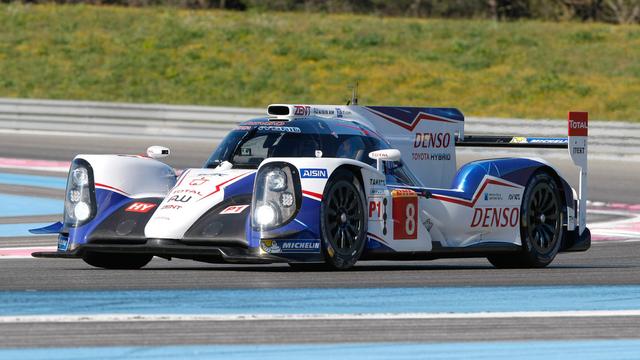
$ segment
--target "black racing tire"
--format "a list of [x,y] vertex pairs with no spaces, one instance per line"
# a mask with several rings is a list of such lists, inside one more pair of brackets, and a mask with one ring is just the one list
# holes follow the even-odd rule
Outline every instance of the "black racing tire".
[[497,268],[540,268],[545,267],[551,263],[559,251],[563,236],[563,200],[556,180],[546,172],[538,172],[531,177],[525,189],[520,214],[520,231],[522,242],[522,251],[517,254],[504,254],[488,256],[488,261]]
[[365,198],[362,186],[353,173],[345,169],[338,169],[331,177],[324,191],[320,214],[321,233],[325,262],[328,268],[336,270],[345,270],[353,267],[360,257],[365,247],[367,228],[367,220],[365,210]]
[[107,269],[125,269],[129,270],[142,268],[152,260],[153,256],[144,254],[130,254],[108,253],[87,252],[81,258],[88,264],[92,266]]

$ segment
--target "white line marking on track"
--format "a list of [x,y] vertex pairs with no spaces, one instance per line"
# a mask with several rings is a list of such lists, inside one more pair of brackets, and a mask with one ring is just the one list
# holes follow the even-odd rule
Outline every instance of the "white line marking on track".
[[484,312],[462,313],[364,313],[342,314],[214,314],[210,315],[166,314],[98,314],[76,315],[36,315],[0,316],[0,323],[61,323],[84,322],[179,322],[202,321],[217,322],[240,321],[307,321],[348,320],[382,320],[441,319],[472,319],[525,318],[558,318],[617,317],[640,316],[640,310],[585,310],[583,311],[540,311],[518,312]]

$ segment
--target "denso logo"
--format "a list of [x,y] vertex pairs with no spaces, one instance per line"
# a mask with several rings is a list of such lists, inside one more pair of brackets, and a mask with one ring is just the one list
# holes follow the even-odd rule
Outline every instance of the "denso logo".
[[310,169],[301,169],[301,177],[304,178],[327,178],[328,173],[326,169],[314,169],[308,168]]
[[476,208],[474,211],[474,215],[470,227],[482,227],[486,228],[490,227],[495,228],[514,227],[518,225],[519,217],[519,208],[515,207],[511,208],[492,208]]
[[451,141],[451,137],[450,133],[416,133],[416,136],[414,140],[414,148],[420,148],[418,147],[427,148],[448,148]]

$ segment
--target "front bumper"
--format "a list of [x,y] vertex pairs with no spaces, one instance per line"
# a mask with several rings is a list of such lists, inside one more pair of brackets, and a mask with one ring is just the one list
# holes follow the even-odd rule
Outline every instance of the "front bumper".
[[101,253],[126,254],[147,254],[167,258],[180,258],[213,263],[238,263],[261,264],[288,262],[285,259],[268,254],[258,252],[254,249],[240,247],[218,246],[189,245],[176,240],[162,239],[149,239],[143,242],[133,244],[91,243],[81,245],[72,251],[44,252],[36,252],[32,253],[32,257],[43,258],[82,258],[86,252]]

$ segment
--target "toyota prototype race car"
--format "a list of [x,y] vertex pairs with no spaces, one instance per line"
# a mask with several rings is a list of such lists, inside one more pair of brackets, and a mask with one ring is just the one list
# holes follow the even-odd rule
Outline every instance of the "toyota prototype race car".
[[[63,221],[32,232],[59,234],[57,252],[35,252],[34,257],[79,258],[93,266],[111,269],[142,268],[155,256],[167,259],[180,258],[213,263],[286,263],[303,268],[313,264],[335,269],[348,269],[360,260],[425,260],[454,257],[486,257],[496,268],[543,267],[551,263],[558,252],[585,251],[590,247],[591,236],[586,226],[588,113],[569,112],[568,138],[535,138],[504,136],[464,136],[464,116],[458,109],[373,106],[269,105],[266,117],[241,123],[225,137],[202,168],[185,169],[178,177],[174,169],[157,159],[169,155],[169,149],[157,146],[147,149],[148,156],[114,155],[77,155],[72,162],[67,181]],[[568,148],[571,159],[580,171],[579,191],[575,191],[552,165],[541,159],[513,157],[474,161],[456,169],[456,146]]]

